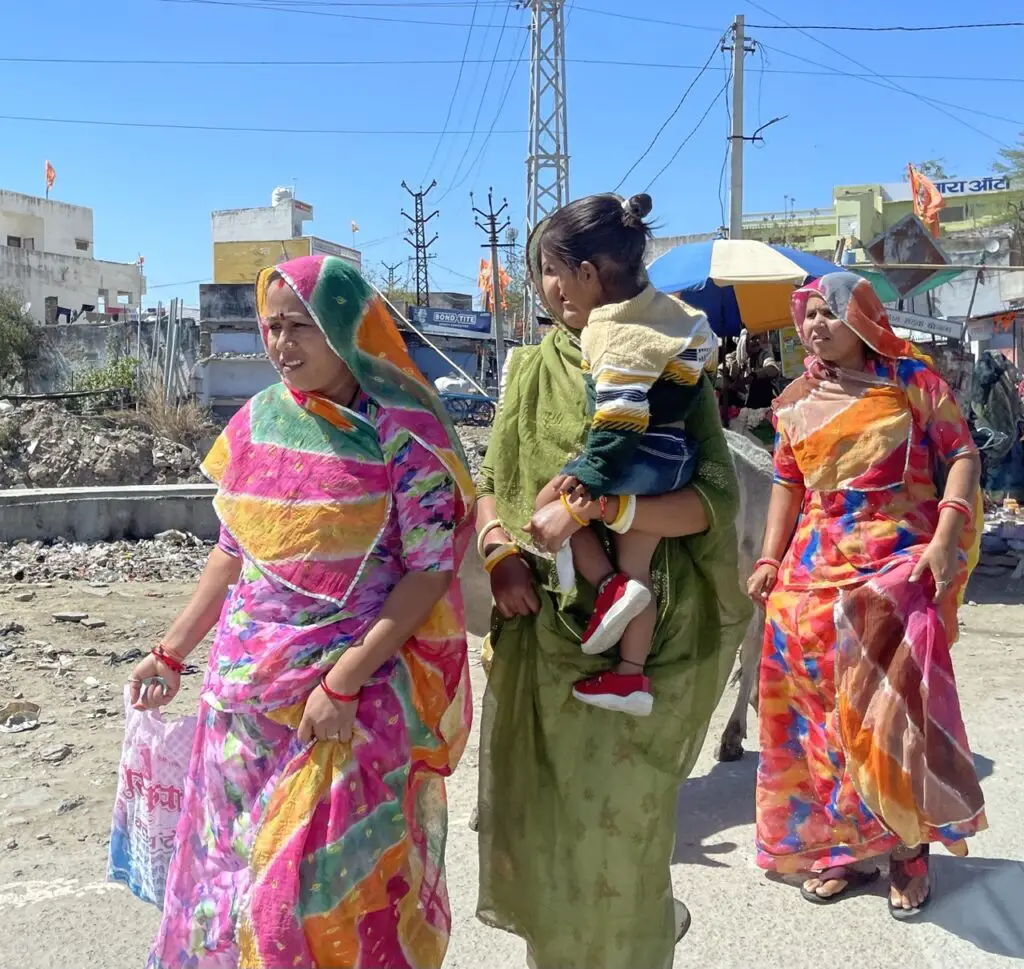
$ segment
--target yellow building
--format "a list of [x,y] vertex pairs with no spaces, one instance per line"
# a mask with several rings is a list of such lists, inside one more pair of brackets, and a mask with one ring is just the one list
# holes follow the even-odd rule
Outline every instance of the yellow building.
[[304,225],[313,219],[313,206],[295,199],[293,189],[279,188],[273,191],[271,206],[212,212],[213,258],[213,278],[215,283],[253,284],[261,268],[303,256],[320,254],[337,256],[361,269],[361,253],[356,249],[303,234]]
[[[814,209],[793,209],[781,212],[753,213],[743,217],[743,234],[745,238],[793,246],[830,259],[840,239],[846,240],[847,251],[853,250],[857,262],[868,261],[857,242],[868,243],[913,210],[910,182],[885,184],[879,183],[835,187],[831,206]],[[1014,179],[1004,176],[984,176],[979,178],[934,180],[945,201],[940,217],[943,238],[1007,226],[1010,230],[1019,225],[1017,212],[1024,206],[1024,179]]]

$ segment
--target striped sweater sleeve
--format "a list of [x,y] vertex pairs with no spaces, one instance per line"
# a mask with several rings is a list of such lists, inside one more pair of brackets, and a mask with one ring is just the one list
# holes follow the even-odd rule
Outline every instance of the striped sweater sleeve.
[[588,325],[583,333],[584,369],[594,388],[594,405],[591,425],[582,453],[567,465],[564,471],[578,479],[594,497],[606,496],[612,483],[634,459],[636,450],[650,425],[650,392],[656,381],[664,375],[674,382],[695,387],[700,377],[701,366],[676,366],[676,358],[681,349],[678,339],[668,340],[646,325],[599,321]]

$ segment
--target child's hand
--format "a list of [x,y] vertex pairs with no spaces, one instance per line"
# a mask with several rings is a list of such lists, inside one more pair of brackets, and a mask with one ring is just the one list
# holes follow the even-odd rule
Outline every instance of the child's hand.
[[569,498],[570,502],[578,504],[585,504],[590,502],[590,495],[588,489],[583,485],[574,476],[565,476],[559,488],[560,493],[564,494]]

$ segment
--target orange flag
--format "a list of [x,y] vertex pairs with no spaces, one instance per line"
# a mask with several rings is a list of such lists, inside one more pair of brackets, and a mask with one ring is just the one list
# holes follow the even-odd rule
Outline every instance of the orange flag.
[[939,213],[945,207],[945,200],[932,181],[915,169],[911,163],[908,168],[912,193],[914,212],[929,229],[934,239],[938,238],[940,233]]
[[56,176],[55,170],[48,159],[45,163],[45,179],[47,195],[52,188],[55,182]]

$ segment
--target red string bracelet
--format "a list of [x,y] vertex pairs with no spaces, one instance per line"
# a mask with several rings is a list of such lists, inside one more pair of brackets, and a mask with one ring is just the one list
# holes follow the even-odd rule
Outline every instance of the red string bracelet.
[[152,655],[156,658],[173,672],[180,675],[185,671],[186,665],[183,661],[171,655],[162,647],[157,647],[150,651]]
[[344,703],[354,703],[359,700],[361,691],[353,695],[346,695],[333,690],[329,687],[326,681],[326,673],[320,682],[320,686],[329,699],[335,702]]

